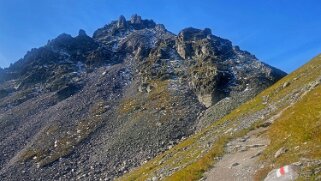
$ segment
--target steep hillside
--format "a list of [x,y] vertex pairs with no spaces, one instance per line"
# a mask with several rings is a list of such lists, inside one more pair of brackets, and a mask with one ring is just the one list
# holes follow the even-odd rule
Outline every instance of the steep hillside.
[[[299,167],[299,173],[302,180],[321,179],[321,161],[320,146],[321,136],[320,123],[321,109],[320,105],[321,89],[321,54],[301,68],[287,76],[249,101],[239,107],[226,116],[219,120],[214,120],[210,108],[207,112],[201,119],[205,119],[214,121],[211,125],[183,141],[176,146],[152,159],[138,168],[134,169],[118,180],[197,180],[203,177],[204,172],[210,171],[204,175],[214,179],[248,178],[258,180],[264,179],[268,172],[275,168],[288,164],[294,164]],[[228,157],[232,158],[239,153],[244,156],[233,162],[228,162]],[[247,163],[244,160],[248,161],[255,158],[255,165]],[[254,148],[260,148],[255,152],[246,152]],[[231,163],[222,168],[222,162]],[[247,164],[248,168],[243,167],[242,163]],[[247,155],[241,153],[248,153],[254,155]],[[251,144],[247,146],[248,139]],[[254,143],[265,143],[263,144],[252,144]],[[241,174],[236,172],[241,170]]]
[[110,180],[125,173],[144,162],[169,149],[192,134],[224,116],[239,105],[248,100],[286,75],[284,72],[258,61],[253,55],[235,46],[229,41],[213,35],[209,29],[186,28],[177,35],[170,32],[162,25],[150,20],[144,20],[135,14],[128,22],[122,15],[119,19],[97,30],[91,38],[82,29],[75,38],[67,34],[62,34],[50,41],[45,46],[31,50],[21,59],[8,68],[1,71],[0,88],[0,151],[4,155],[0,157],[0,176],[1,180],[94,179],[103,179]]

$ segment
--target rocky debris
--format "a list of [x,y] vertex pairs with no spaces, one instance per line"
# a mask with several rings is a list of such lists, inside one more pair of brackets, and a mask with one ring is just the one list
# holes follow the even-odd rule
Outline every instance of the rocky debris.
[[[190,28],[183,30],[178,36],[166,30],[164,26],[149,20],[143,20],[139,15],[134,15],[129,22],[124,16],[97,30],[91,38],[82,29],[75,38],[65,33],[50,41],[45,46],[32,50],[23,58],[8,68],[0,71],[0,75],[5,74],[5,79],[0,80],[0,126],[2,130],[0,134],[0,152],[4,154],[0,159],[0,178],[16,180],[48,179],[63,180],[77,179],[92,180],[100,179],[110,180],[122,175],[142,163],[169,149],[193,133],[198,124],[205,125],[223,116],[243,102],[249,99],[285,75],[285,73],[262,63],[248,53],[232,46],[230,41],[214,36],[209,29],[201,30]],[[162,178],[178,169],[179,167],[160,173],[156,178]],[[209,149],[215,138],[209,142],[204,142],[203,148]],[[245,122],[241,125],[246,127],[253,122]],[[242,148],[252,149],[243,144]],[[240,129],[235,127],[230,133]],[[248,144],[246,140],[241,143]]]
[[299,168],[300,172],[300,177],[307,180],[313,175],[317,176],[316,179],[316,180],[320,180],[321,178],[320,174],[321,172],[321,160],[319,159],[313,159],[301,158],[299,162],[294,163],[290,164],[293,165]]

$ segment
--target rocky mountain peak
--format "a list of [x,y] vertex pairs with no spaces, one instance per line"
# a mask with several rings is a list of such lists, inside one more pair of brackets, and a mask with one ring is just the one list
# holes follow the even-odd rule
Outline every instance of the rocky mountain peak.
[[121,15],[118,20],[117,24],[117,28],[122,29],[127,27],[127,23],[126,18],[122,15]]
[[82,29],[80,29],[78,35],[79,36],[88,36],[86,33],[86,31]]
[[154,21],[152,20],[142,20],[141,16],[134,14],[133,16],[132,14],[130,21],[127,21],[125,17],[122,14],[119,18],[117,22],[117,28],[120,29],[126,29],[128,30],[133,29],[137,30],[147,28],[154,28],[156,25]]
[[[7,120],[0,134],[0,152],[7,154],[0,158],[0,168],[4,168],[0,173],[4,173],[5,177],[14,177],[14,180],[30,180],[30,178],[42,178],[43,180],[64,178],[70,180],[75,174],[69,170],[78,169],[82,172],[88,172],[87,177],[95,175],[107,180],[111,180],[143,162],[146,158],[155,156],[180,140],[194,133],[196,127],[200,122],[198,118],[201,113],[208,109],[220,110],[211,121],[222,117],[242,103],[248,100],[284,76],[284,72],[262,63],[253,56],[232,45],[230,41],[213,35],[209,29],[186,28],[176,35],[166,30],[164,25],[156,23],[152,20],[146,20],[135,14],[128,22],[124,16],[95,31],[93,37],[87,36],[83,29],[76,38],[64,33],[50,41],[45,46],[31,50],[26,56],[5,70],[6,78],[0,85],[0,120]],[[61,174],[67,170],[60,165],[68,165],[68,175]],[[9,160],[18,160],[14,164]],[[34,170],[37,166],[42,168]],[[90,154],[92,159],[87,159]]]
[[128,34],[133,31],[138,30],[148,29],[152,29],[156,27],[156,23],[152,20],[149,20],[143,19],[138,15],[136,14],[132,16],[130,21],[127,21],[125,17],[124,16],[120,16],[118,20],[119,21],[113,21],[109,24],[95,31],[93,37],[95,39],[105,40],[108,39],[113,39],[112,35],[113,36],[122,36]]
[[136,14],[134,14],[131,18],[131,22],[130,20],[131,24],[141,24],[142,22],[141,16],[140,16]]

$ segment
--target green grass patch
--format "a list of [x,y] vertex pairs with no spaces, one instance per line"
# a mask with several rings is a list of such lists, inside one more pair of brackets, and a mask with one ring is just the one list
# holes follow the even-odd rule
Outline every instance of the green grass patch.
[[[274,165],[275,168],[295,162],[299,161],[300,158],[315,159],[321,159],[321,90],[321,86],[319,86],[310,92],[292,107],[286,110],[282,115],[271,127],[268,131],[269,138],[271,139],[271,143],[265,151],[262,157],[263,161]],[[277,158],[274,158],[274,154],[282,147],[286,148],[288,151],[284,154]]]

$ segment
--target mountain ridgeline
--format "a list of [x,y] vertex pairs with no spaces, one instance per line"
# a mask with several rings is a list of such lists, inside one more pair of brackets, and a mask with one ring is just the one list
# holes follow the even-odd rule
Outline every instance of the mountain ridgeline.
[[[256,95],[286,75],[281,71],[257,60],[255,56],[233,45],[230,41],[213,35],[210,29],[201,30],[193,28],[184,29],[176,35],[168,31],[164,25],[158,24],[151,20],[145,20],[134,14],[128,22],[124,16],[95,31],[92,37],[88,36],[84,30],[80,30],[78,36],[74,37],[63,33],[42,47],[33,49],[22,58],[8,68],[0,69],[0,152],[0,178],[11,180],[83,179],[104,179],[111,180],[122,175],[131,169],[140,165],[171,148],[182,140],[226,115],[238,106]],[[209,114],[213,115],[211,120],[201,118]]]

